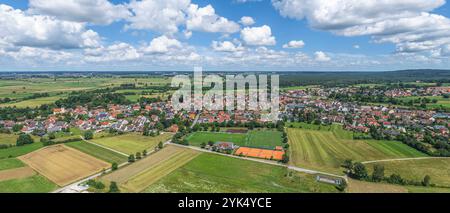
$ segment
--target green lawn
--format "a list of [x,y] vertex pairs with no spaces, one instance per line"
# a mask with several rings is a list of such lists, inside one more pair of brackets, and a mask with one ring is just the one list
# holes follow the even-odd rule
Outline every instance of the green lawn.
[[342,174],[342,170],[340,166],[345,159],[351,159],[355,161],[363,161],[387,159],[415,157],[424,157],[426,155],[400,142],[390,141],[358,140],[346,139],[336,136],[336,132],[332,131],[322,131],[298,129],[288,129],[288,134],[290,145],[290,153],[291,163],[297,166],[320,170]]
[[2,181],[0,183],[0,193],[43,193],[50,192],[58,188],[57,187],[54,183],[53,183],[44,177],[40,175],[35,175],[27,178]]
[[246,134],[234,134],[230,133],[214,132],[195,132],[187,137],[187,141],[188,140],[190,145],[197,146],[201,146],[202,143],[208,143],[209,141],[216,142],[220,142],[218,141],[225,142],[232,142],[236,144],[245,144],[246,138]]
[[40,142],[35,142],[35,143],[23,146],[14,147],[6,149],[0,149],[0,159],[8,158],[12,157],[16,157],[27,154],[43,147],[43,144]]
[[[450,158],[441,159],[431,159],[415,160],[401,161],[381,162],[376,164],[382,164],[385,168],[385,176],[388,176],[394,173],[401,175],[404,178],[409,180],[422,181],[425,175],[429,175],[431,178],[431,182],[436,184],[442,186],[450,187]],[[372,171],[374,164],[367,164],[368,171]]]
[[145,192],[172,192],[193,193],[197,192],[226,193],[243,193],[248,192],[259,193],[284,192],[288,193],[299,192],[336,192],[335,186],[316,182],[313,176],[287,170],[286,168],[233,158],[211,154],[202,154],[185,165],[171,173],[146,189]]
[[219,132],[196,132],[188,136],[187,138],[190,144],[194,146],[201,146],[202,143],[208,143],[209,141],[216,142],[232,142],[236,145],[241,146],[258,148],[273,149],[277,146],[282,146],[282,133],[277,131],[269,130],[253,130],[255,131],[250,131],[246,134],[239,134]]
[[51,104],[58,100],[63,98],[67,96],[65,95],[57,95],[55,96],[45,97],[27,100],[14,103],[12,103],[0,104],[0,107],[11,107],[24,108],[29,107],[31,108],[38,107],[44,104]]
[[101,138],[92,140],[91,142],[102,145],[115,150],[128,154],[134,154],[137,152],[142,152],[143,150],[152,149],[157,146],[159,142],[165,142],[170,139],[173,135],[170,133],[165,133],[160,135],[156,137],[144,136],[138,133],[131,133],[129,134],[120,135],[118,136]]
[[127,161],[127,157],[119,154],[117,153],[89,143],[80,141],[81,142],[77,142],[67,143],[65,145],[79,150],[85,153],[110,163],[114,163],[114,162],[119,164],[123,163]]
[[6,159],[1,159],[0,162],[0,170],[5,170],[17,168],[25,166],[25,164],[19,160],[15,158],[10,158]]
[[248,133],[248,137],[246,142],[244,146],[248,147],[252,147],[269,149],[273,149],[277,146],[281,146],[283,145],[282,140],[282,132],[276,131],[271,131],[259,130],[261,131],[254,130],[256,131],[251,131]]

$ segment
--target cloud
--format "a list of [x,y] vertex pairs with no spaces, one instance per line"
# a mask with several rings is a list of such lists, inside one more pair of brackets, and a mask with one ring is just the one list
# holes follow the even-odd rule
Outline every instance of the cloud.
[[170,50],[177,49],[182,47],[182,45],[178,40],[169,38],[168,37],[163,35],[163,36],[158,37],[153,39],[150,43],[149,46],[144,49],[144,52],[149,53],[166,53],[170,51]]
[[331,58],[326,55],[328,54],[325,54],[325,53],[321,51],[318,51],[314,53],[315,59],[316,61],[321,62],[326,62],[331,60]]
[[450,42],[450,20],[442,15],[432,14],[431,11],[445,4],[445,0],[368,0],[364,1],[354,0],[337,0],[333,1],[323,0],[310,1],[306,0],[272,0],[273,6],[279,11],[282,16],[301,20],[306,18],[310,26],[315,29],[324,30],[329,31],[337,35],[346,36],[361,36],[365,35],[372,36],[375,42],[381,43],[386,42],[395,43],[397,52],[411,52],[432,51],[440,48]]
[[353,48],[356,49],[360,49],[360,45],[353,45]]
[[169,34],[178,32],[178,26],[179,26],[185,23],[186,16],[185,12],[190,4],[190,0],[144,0],[140,1],[132,0],[128,5],[133,15],[126,20],[130,22],[125,27],[128,28],[142,30],[151,30],[162,33],[169,33]]
[[236,23],[218,15],[215,13],[215,9],[210,5],[204,7],[200,7],[195,4],[191,4],[191,0],[146,0],[140,1],[132,0],[129,5],[129,7],[133,15],[127,19],[128,23],[125,28],[144,30],[151,30],[165,34],[173,34],[178,32],[180,26],[185,26],[188,31],[196,31],[216,33],[234,33],[240,31],[240,26]]
[[4,43],[8,43],[17,46],[37,47],[55,49],[64,49],[79,48],[96,47],[100,45],[100,37],[95,31],[85,29],[85,24],[81,23],[66,21],[62,21],[52,17],[40,15],[30,15],[20,10],[2,4],[0,7],[0,38]]
[[31,13],[38,14],[43,14],[57,17],[58,19],[77,22],[87,22],[102,25],[108,25],[115,21],[126,18],[131,15],[125,5],[115,5],[106,0],[29,0],[29,9]]
[[214,8],[210,5],[201,8],[194,4],[190,4],[188,11],[188,18],[186,24],[187,29],[190,30],[217,33],[215,32],[228,33],[234,33],[240,30],[240,26],[238,24],[223,17],[218,16],[215,12]]
[[254,24],[255,24],[255,22],[253,18],[248,16],[244,16],[240,19],[240,23],[244,25],[245,26],[250,26]]
[[260,27],[248,27],[244,28],[241,32],[241,37],[247,45],[256,46],[271,46],[276,44],[276,40],[274,36],[272,36],[271,28],[266,25],[264,25]]
[[300,40],[296,41],[297,40],[293,40],[289,42],[288,43],[283,45],[283,48],[294,48],[292,49],[299,48],[303,48],[305,45],[304,41]]
[[84,59],[89,62],[99,62],[122,61],[126,61],[140,59],[141,55],[134,47],[126,43],[117,43],[119,44],[115,44],[105,47],[102,46],[97,48],[91,49],[85,49],[84,52]]
[[245,49],[241,46],[237,46],[233,43],[229,41],[217,42],[219,41],[213,41],[211,47],[212,45],[213,50],[221,52],[232,52],[241,51]]

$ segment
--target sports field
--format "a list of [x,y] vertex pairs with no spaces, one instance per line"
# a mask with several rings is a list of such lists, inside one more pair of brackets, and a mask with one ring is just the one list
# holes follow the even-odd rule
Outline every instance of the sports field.
[[283,167],[276,166],[250,161],[212,154],[203,153],[185,165],[176,170],[149,187],[143,192],[186,193],[203,193],[207,192],[216,193],[220,192],[225,193],[237,193],[252,192],[256,193],[283,192],[291,193],[294,192],[336,192],[335,186],[316,182],[313,176],[288,170]]
[[298,129],[288,129],[288,136],[290,144],[290,155],[291,163],[297,166],[320,170],[342,174],[342,170],[340,166],[345,159],[351,159],[355,161],[361,161],[418,157],[423,157],[427,155],[399,142],[389,141],[361,140],[342,139],[336,136],[336,132],[330,131],[321,131]]
[[[431,182],[437,185],[442,186],[450,187],[450,158],[444,158],[442,159],[428,159],[414,160],[398,161],[382,162],[376,163],[385,166],[385,176],[389,176],[394,173],[401,175],[405,179],[418,181],[422,181],[426,174],[431,177]],[[370,172],[373,170],[373,166],[375,163],[367,164],[366,166]]]
[[208,143],[209,141],[216,142],[232,142],[236,145],[246,147],[258,148],[269,149],[273,149],[277,146],[282,146],[282,133],[278,131],[268,130],[254,130],[250,131],[246,134],[227,133],[221,132],[196,132],[187,137],[190,145],[197,146],[201,146],[202,143]]
[[94,174],[110,167],[110,164],[95,158],[89,155],[63,145],[56,145],[43,148],[39,150],[20,157],[18,158],[38,172],[60,186],[64,186],[88,176]]
[[112,151],[83,141],[78,141],[80,142],[73,142],[64,144],[80,151],[102,160],[111,163],[115,163],[113,162],[120,164],[125,162],[128,160],[127,156],[124,156]]
[[162,133],[161,135],[154,137],[147,136],[143,136],[139,133],[129,133],[131,134],[120,135],[118,136],[101,138],[92,140],[91,142],[102,145],[115,150],[128,154],[135,154],[137,151],[142,153],[144,149],[145,150],[152,149],[157,146],[160,141],[164,143],[170,139],[174,135],[170,133]]
[[143,159],[124,168],[103,177],[102,180],[118,182],[122,190],[128,192],[139,192],[168,174],[187,163],[196,157],[199,153],[190,149],[173,146],[167,146],[167,147]]

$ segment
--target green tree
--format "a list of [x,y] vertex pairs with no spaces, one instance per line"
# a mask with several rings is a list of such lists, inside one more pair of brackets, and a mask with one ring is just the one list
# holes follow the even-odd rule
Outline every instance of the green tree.
[[158,148],[161,149],[163,148],[163,143],[161,142],[158,143]]
[[23,127],[23,125],[21,124],[15,124],[12,128],[13,132],[19,132]]
[[364,164],[358,162],[354,164],[352,176],[356,179],[361,180],[367,179],[368,175],[367,169],[366,168]]
[[428,175],[426,175],[423,180],[422,183],[423,186],[427,186],[427,187],[431,185],[431,177]]
[[131,163],[135,162],[135,157],[132,153],[128,158],[128,162]]
[[94,138],[94,133],[92,131],[88,131],[84,133],[84,139],[86,140],[90,140]]
[[118,169],[118,164],[115,162],[113,162],[112,165],[111,170],[114,171]]
[[35,142],[34,141],[32,137],[30,135],[26,134],[20,134],[16,142],[16,146],[22,146],[27,144],[31,144]]
[[136,159],[138,160],[142,158],[141,154],[142,153],[138,152],[136,154]]
[[353,169],[353,161],[350,159],[346,159],[341,166],[349,171],[352,171]]
[[204,148],[206,147],[206,143],[204,141],[201,145],[201,148],[205,149]]
[[346,190],[347,186],[348,186],[346,181],[343,179],[340,183],[340,184],[335,187],[341,192],[344,192]]
[[286,154],[285,153],[282,157],[282,158],[281,162],[285,164],[287,164],[288,163],[290,159],[288,155]]
[[143,150],[142,154],[143,152],[143,156],[147,156],[148,155],[147,150]]
[[118,187],[116,181],[115,183],[114,181],[110,183],[109,190],[108,192],[111,193],[119,193],[120,191]]
[[374,164],[373,170],[374,168],[372,175],[372,180],[375,182],[379,182],[383,180],[384,178],[384,173],[385,169],[383,165],[377,164],[375,166]]

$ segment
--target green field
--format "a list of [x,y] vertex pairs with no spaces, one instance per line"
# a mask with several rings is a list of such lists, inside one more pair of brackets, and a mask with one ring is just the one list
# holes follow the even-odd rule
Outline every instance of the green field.
[[2,181],[0,183],[0,193],[41,193],[50,192],[58,188],[57,187],[54,183],[53,183],[44,177],[40,175],[35,175],[27,178]]
[[57,95],[55,96],[54,96],[39,98],[22,101],[16,102],[14,103],[0,104],[0,107],[11,107],[24,108],[28,107],[33,108],[38,107],[44,104],[51,104],[58,100],[63,98],[67,96],[65,95]]
[[154,137],[146,136],[142,136],[142,134],[136,133],[131,133],[129,134],[122,135],[111,137],[106,137],[92,140],[91,142],[102,145],[115,150],[128,154],[134,154],[137,152],[142,152],[143,150],[152,149],[157,146],[159,142],[164,142],[168,141],[172,137],[172,133],[164,133],[158,136]]
[[185,165],[171,173],[146,189],[145,192],[181,192],[186,193],[205,192],[218,193],[216,192],[229,193],[236,193],[253,192],[257,193],[284,192],[290,193],[295,192],[336,192],[335,187],[327,184],[317,183],[313,176],[289,171],[286,168],[249,161],[211,154],[202,154]]
[[119,154],[117,153],[89,143],[80,141],[81,142],[76,142],[66,143],[65,145],[76,149],[92,156],[110,163],[116,163],[120,164],[125,162],[127,161],[127,157]]
[[5,170],[17,168],[25,166],[25,164],[19,160],[15,158],[10,158],[6,159],[1,159],[0,162],[0,170]]
[[339,135],[339,132],[331,131],[322,131],[298,129],[288,129],[288,134],[290,145],[290,152],[291,163],[296,166],[303,167],[331,172],[338,174],[342,174],[341,163],[346,159],[351,159],[355,161],[362,161],[388,159],[398,158],[423,157],[427,155],[399,142],[389,141],[361,140],[344,139],[346,135]]
[[187,137],[187,139],[191,145],[196,146],[201,146],[202,143],[208,143],[209,141],[216,142],[232,142],[236,145],[241,146],[258,148],[273,149],[277,146],[282,146],[282,133],[278,131],[266,130],[253,130],[255,131],[250,131],[246,134],[239,134],[219,132],[197,132],[192,134]]
[[0,132],[0,144],[7,144],[7,145],[11,144],[15,145],[16,143],[16,141],[18,137],[18,135],[12,134],[1,134]]
[[43,147],[43,144],[40,142],[35,142],[35,143],[23,146],[9,148],[7,149],[0,149],[0,159],[17,157],[23,155],[27,154]]
[[[431,182],[437,185],[442,186],[450,187],[450,158],[441,159],[426,159],[416,160],[398,161],[384,162],[376,163],[385,166],[385,176],[389,176],[394,173],[401,175],[404,178],[409,180],[422,181],[425,175],[429,175],[431,178]],[[366,164],[369,171],[372,171],[374,164]]]

